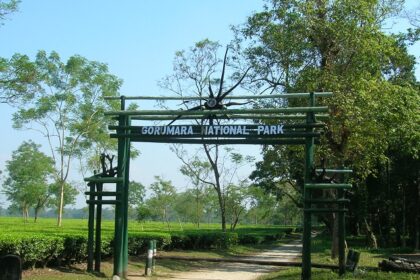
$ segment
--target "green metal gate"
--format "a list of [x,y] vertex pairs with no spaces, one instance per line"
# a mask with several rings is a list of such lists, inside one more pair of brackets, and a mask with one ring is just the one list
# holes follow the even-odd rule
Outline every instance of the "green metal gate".
[[[126,279],[128,263],[128,219],[127,215],[128,205],[129,171],[130,157],[130,142],[137,142],[200,144],[248,144],[271,145],[305,145],[305,182],[303,188],[304,216],[303,226],[302,273],[302,279],[311,279],[311,245],[312,213],[334,212],[338,214],[339,228],[339,273],[343,274],[345,270],[345,258],[344,245],[345,231],[344,220],[346,199],[343,190],[352,187],[348,183],[322,183],[314,181],[314,173],[321,172],[346,174],[352,171],[329,169],[316,170],[314,164],[314,147],[320,136],[325,124],[321,121],[329,117],[327,106],[316,106],[316,99],[331,96],[328,92],[307,93],[251,96],[231,96],[227,98],[233,100],[282,99],[284,104],[289,104],[291,99],[302,99],[301,104],[306,100],[307,106],[297,107],[265,108],[255,109],[227,109],[217,97],[212,96],[208,98],[196,97],[106,97],[110,100],[120,99],[120,111],[111,111],[104,113],[118,121],[118,125],[110,125],[108,129],[116,131],[109,136],[118,139],[118,163],[115,174],[97,175],[85,179],[91,187],[89,193],[89,220],[88,269],[93,270],[93,260],[94,224],[93,217],[95,204],[97,208],[97,219],[102,204],[115,204],[114,274]],[[126,110],[126,100],[179,100],[185,102],[195,101],[201,104],[190,110]],[[241,124],[222,124],[214,125],[214,120],[234,121],[243,120],[251,120],[255,121],[268,120],[279,121],[275,125]],[[338,194],[338,199],[317,199],[312,197],[313,190],[336,189]],[[160,126],[151,125],[142,127],[137,124],[152,121],[168,121],[168,125]],[[102,183],[115,183],[115,192],[102,192]],[[177,120],[196,120],[197,125],[171,125]],[[100,243],[100,216],[96,229],[96,244]],[[100,244],[95,249],[96,262],[100,261]],[[115,196],[115,200],[102,200],[102,196]],[[315,206],[324,204],[333,206],[326,208]],[[98,264],[94,266],[99,271]]]

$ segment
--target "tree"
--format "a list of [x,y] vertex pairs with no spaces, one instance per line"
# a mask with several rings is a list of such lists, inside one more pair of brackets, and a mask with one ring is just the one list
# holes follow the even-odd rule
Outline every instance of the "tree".
[[246,210],[247,199],[249,195],[248,190],[248,186],[245,181],[244,181],[237,185],[231,184],[227,186],[227,191],[225,201],[227,221],[228,219],[230,222],[230,231],[234,231],[238,223],[240,218],[245,214]]
[[[225,80],[228,72],[226,67],[234,58],[229,59],[226,48],[225,56],[223,61],[218,57],[218,53],[221,46],[216,42],[205,39],[197,43],[187,51],[180,51],[176,52],[173,64],[174,71],[172,75],[167,76],[158,84],[163,88],[179,96],[195,96],[203,98],[213,94],[212,85],[218,85],[218,89],[214,91],[217,95],[223,96],[233,91],[241,82],[244,78],[248,70],[242,70],[242,76],[236,70],[230,75],[232,79]],[[226,159],[230,157],[230,152],[224,150],[218,145],[211,145],[203,144],[201,149],[196,153],[203,155],[195,157],[189,159],[185,151],[179,147],[174,146],[174,150],[185,166],[184,170],[197,180],[212,187],[216,191],[218,198],[221,220],[222,230],[226,232],[226,216],[225,199],[226,189],[234,175],[230,174],[225,168]],[[192,101],[184,102],[185,108],[189,110],[193,108],[198,109],[207,107],[209,105],[201,100],[197,102]],[[207,123],[211,125],[214,123],[221,124],[221,120],[216,120],[211,117],[207,120],[197,121],[196,124],[202,124]],[[219,68],[221,64],[221,73],[220,78],[212,78],[212,75],[216,73]],[[237,166],[232,165],[231,171],[235,170]],[[219,104],[217,100],[217,106],[228,106]],[[205,162],[201,159],[206,158]]]
[[150,185],[150,188],[153,193],[151,197],[148,202],[149,206],[155,211],[159,211],[159,215],[161,216],[162,221],[167,223],[168,228],[170,231],[169,217],[169,213],[174,201],[176,193],[175,187],[173,186],[171,181],[165,180],[159,176],[155,176],[155,182]]
[[62,203],[62,210],[61,210],[63,213],[65,205],[70,205],[74,204],[77,196],[79,192],[75,187],[70,184],[66,182],[64,186],[63,197],[62,202],[60,198],[62,192],[61,187],[62,187],[60,183],[56,182],[54,183],[49,185],[49,193],[51,198],[49,202],[49,205],[54,207],[57,211],[57,214],[60,210],[60,203]]
[[[208,202],[208,184],[202,182],[209,178],[210,167],[208,163],[199,161],[196,157],[190,166],[184,164],[180,169],[181,173],[189,179],[193,186],[193,188],[184,194],[185,198],[185,202],[194,203],[193,205],[186,207],[185,203],[181,203],[179,208],[184,209],[183,213],[190,213],[185,215],[192,217],[191,221],[192,219],[199,229],[200,224],[205,208],[205,203]],[[195,169],[200,176],[194,176],[191,169]],[[173,151],[177,151],[176,147],[173,147]]]
[[[65,191],[72,160],[75,157],[98,146],[107,147],[108,139],[106,128],[107,121],[102,113],[113,106],[117,106],[116,103],[109,104],[104,101],[103,96],[115,96],[121,84],[120,80],[109,73],[106,64],[90,61],[80,56],[72,56],[64,64],[60,59],[59,55],[53,51],[49,56],[43,50],[37,53],[35,61],[30,63],[37,78],[37,89],[36,94],[24,96],[25,102],[18,104],[18,110],[13,116],[14,127],[34,130],[46,137],[49,143],[51,156],[56,164],[55,182],[59,185],[60,193],[58,197],[58,216],[57,225],[61,225]],[[15,74],[20,69],[12,69]],[[24,61],[28,59],[23,56]]]
[[[321,155],[317,158],[318,166],[322,158],[327,158],[329,166],[335,167],[348,166],[355,170],[354,183],[361,186],[368,175],[377,173],[377,162],[386,160],[386,151],[396,139],[401,139],[401,148],[407,151],[413,156],[418,155],[419,145],[419,134],[417,129],[419,96],[413,70],[416,59],[408,54],[404,37],[385,34],[381,29],[385,20],[399,12],[403,1],[279,1],[273,0],[264,10],[251,16],[245,25],[237,28],[237,43],[246,46],[245,54],[253,67],[250,76],[255,91],[260,92],[268,90],[275,92],[330,91],[334,92],[334,98],[319,101],[331,107],[331,117],[326,123],[326,131],[316,154]],[[290,150],[273,148],[282,159],[290,157]],[[292,170],[290,179],[296,182],[302,182],[302,174]],[[336,238],[334,238],[332,256],[336,255]],[[278,156],[269,160],[279,160]],[[332,216],[332,223],[337,222]]]
[[135,216],[135,212],[139,212],[140,211],[135,211],[144,203],[145,191],[145,186],[138,182],[132,181],[129,184],[129,194],[128,198],[129,212],[131,212],[131,216]]
[[[38,78],[35,69],[34,63],[30,61],[28,57],[20,54],[15,54],[10,60],[0,57],[0,103],[7,103],[12,104],[18,100],[23,101],[22,99],[26,99],[36,92]],[[0,1],[0,26],[2,26],[8,15],[17,11],[20,1],[16,0],[12,0],[8,1]]]
[[26,221],[29,215],[29,208],[34,206],[35,212],[35,223],[39,212],[46,204],[49,198],[48,191],[48,180],[51,180],[54,171],[53,162],[51,158],[47,156],[39,150],[40,146],[31,141],[21,143],[17,150],[12,153],[12,159],[6,162],[6,167],[8,174],[4,186],[4,191],[9,201],[16,206],[22,211],[23,217]]
[[265,192],[262,188],[255,185],[250,185],[248,191],[249,195],[248,210],[246,214],[246,218],[249,223],[258,224],[271,223],[275,222],[273,218],[278,211],[278,201],[275,196],[270,192]]
[[18,10],[18,6],[20,2],[19,0],[12,0],[8,1],[0,1],[0,26],[4,24],[3,22],[7,17],[8,14],[15,12]]
[[150,208],[146,205],[141,205],[136,209],[137,211],[137,216],[136,218],[139,223],[141,223],[142,229],[143,231],[144,229],[142,222],[143,223],[152,216],[152,212]]
[[[233,199],[233,196],[237,197],[237,191],[232,190],[236,188],[235,183],[237,179],[237,173],[240,168],[254,160],[251,156],[244,156],[236,152],[231,148],[220,149],[220,146],[216,145],[206,145],[205,152],[209,147],[215,150],[215,155],[214,157],[210,155],[207,160],[203,160],[197,155],[190,157],[187,151],[180,146],[173,146],[172,149],[183,164],[181,168],[182,173],[194,182],[199,182],[211,188],[216,192],[222,226],[222,230],[226,232],[226,226],[228,214],[235,210],[227,208],[236,207],[237,201]],[[232,191],[232,198],[228,201],[230,192]],[[207,150],[208,154],[213,151]]]

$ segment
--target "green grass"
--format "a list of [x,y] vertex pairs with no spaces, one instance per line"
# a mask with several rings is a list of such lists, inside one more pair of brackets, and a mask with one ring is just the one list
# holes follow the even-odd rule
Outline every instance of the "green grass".
[[[25,222],[20,218],[0,217],[0,226],[1,230],[0,234],[5,233],[25,232],[26,233],[43,233],[47,234],[52,233],[56,234],[81,233],[87,233],[87,220],[83,219],[64,219],[61,227],[56,227],[56,220],[52,218],[40,218],[36,224],[30,220]],[[128,231],[132,233],[147,232],[157,232],[164,233],[213,231],[221,231],[221,227],[220,224],[201,224],[199,229],[195,224],[189,223],[170,223],[170,228],[168,229],[167,225],[161,222],[147,222],[141,224],[135,221],[129,221]],[[239,225],[235,231],[239,234],[265,234],[276,233],[280,229],[290,228],[290,226],[249,225]],[[104,220],[102,223],[102,235],[114,235],[114,221]]]
[[[359,237],[348,237],[347,240],[349,248],[359,251],[361,253],[359,263],[359,269],[354,273],[348,272],[345,276],[341,277],[338,276],[337,272],[324,269],[312,269],[312,280],[319,280],[352,279],[381,280],[420,280],[420,275],[405,273],[393,273],[373,271],[371,270],[378,268],[378,263],[384,259],[387,259],[390,255],[400,253],[408,253],[410,252],[408,248],[391,248],[371,249],[364,247],[364,241]],[[339,264],[337,259],[331,259],[331,236],[320,235],[312,240],[312,253],[311,258],[313,263],[332,264]],[[289,268],[259,278],[259,280],[291,280],[300,279],[301,272],[301,268]]]
[[[350,273],[346,273],[346,275],[340,278],[337,273],[332,271],[326,270],[316,269],[312,269],[312,280],[335,280],[339,279],[346,280],[354,279],[373,280],[420,280],[420,275],[405,273],[398,273],[376,272],[372,272],[358,271],[354,274]],[[272,273],[268,275],[258,278],[258,280],[296,280],[300,279],[301,275],[301,268],[292,268]]]
[[[87,220],[71,219],[67,219],[63,220],[62,228],[56,227],[56,219],[39,219],[37,223],[31,221],[25,222],[20,218],[0,217],[0,239],[6,240],[3,245],[9,245],[12,237],[41,238],[59,236],[83,236],[87,237]],[[139,235],[143,238],[162,236],[169,242],[175,237],[178,241],[181,236],[188,236],[186,240],[195,236],[215,236],[214,233],[221,233],[221,229],[219,224],[202,224],[198,229],[195,224],[187,223],[171,223],[169,229],[167,225],[160,222],[147,222],[143,224],[130,220],[128,230],[130,236]],[[74,264],[66,267],[42,269],[38,268],[34,270],[29,269],[25,270],[24,279],[98,279],[102,277],[110,278],[112,270],[112,262],[110,260],[103,262],[102,269],[104,274],[99,276],[92,274],[86,272],[86,264]],[[238,255],[248,255],[253,254],[265,248],[268,244],[262,243],[249,246],[240,245],[229,247],[229,249],[222,249],[215,247],[211,250],[199,250],[171,251],[171,254],[201,257],[232,257]],[[284,231],[289,231],[294,227],[272,226],[261,225],[255,226],[245,226],[239,225],[235,233],[252,239],[254,236],[259,242],[270,240],[274,237],[284,237]],[[168,260],[163,260],[159,261],[158,272],[164,275],[172,271],[184,271],[205,266],[207,264],[198,262],[196,263]],[[102,231],[103,241],[110,241],[114,233],[114,221],[102,221]],[[136,260],[129,265],[131,271],[138,271],[140,276],[144,272],[143,260]],[[83,260],[83,249],[79,248],[77,252],[80,253]],[[26,241],[25,246],[32,244],[32,241]],[[15,248],[21,248],[21,242],[20,244]],[[45,256],[38,252],[34,252],[40,255]],[[37,248],[31,248],[31,250],[37,250]],[[109,245],[104,247],[109,249]]]

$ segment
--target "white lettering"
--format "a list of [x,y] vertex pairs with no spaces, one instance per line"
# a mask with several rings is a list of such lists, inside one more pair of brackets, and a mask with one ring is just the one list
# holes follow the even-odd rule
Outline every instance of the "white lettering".
[[154,135],[160,135],[160,127],[155,127]]
[[223,134],[230,134],[230,127],[228,126],[224,126],[223,129]]
[[273,125],[270,127],[270,134],[276,134],[277,132],[276,128],[277,130],[277,127]]
[[193,129],[191,125],[190,127],[189,125],[187,134],[192,135],[193,133]]
[[181,129],[181,135],[186,135],[187,129],[187,127],[186,126],[182,126]]
[[166,133],[168,135],[173,135],[174,133],[175,127],[171,126],[167,126]]

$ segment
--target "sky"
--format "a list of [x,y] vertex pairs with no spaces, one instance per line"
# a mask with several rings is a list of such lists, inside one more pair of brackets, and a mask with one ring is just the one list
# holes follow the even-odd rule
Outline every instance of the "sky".
[[[186,0],[145,0],[137,1],[77,0],[67,1],[45,0],[33,1],[23,0],[17,13],[11,14],[0,28],[0,40],[7,43],[0,44],[0,56],[9,58],[15,53],[25,54],[33,58],[38,50],[57,51],[64,62],[75,53],[91,60],[107,63],[110,72],[123,80],[120,95],[142,95],[155,96],[166,94],[157,86],[157,82],[172,71],[172,62],[176,51],[188,48],[198,41],[208,38],[226,45],[233,37],[229,26],[243,23],[253,11],[262,10],[263,1],[257,0],[214,0],[208,1]],[[131,162],[130,179],[138,181],[147,186],[153,182],[155,175],[162,176],[166,179],[171,180],[178,189],[184,190],[188,183],[188,179],[179,174],[181,163],[169,149],[167,144],[148,144],[138,143],[134,145],[141,153],[140,157]],[[5,162],[10,159],[12,151],[16,150],[21,143],[30,139],[43,145],[42,150],[48,153],[46,140],[33,132],[18,131],[12,128],[11,121],[13,109],[6,105],[0,103],[0,124],[2,131],[0,150],[0,170],[4,170]],[[258,156],[258,147],[247,147],[237,146],[242,153]],[[81,195],[77,201],[76,207],[85,207],[85,202]],[[74,171],[71,179],[80,181],[81,175]],[[241,172],[245,176],[251,171],[249,167]],[[5,197],[0,195],[0,205],[5,202]]]
[[[206,38],[217,41],[225,46],[233,37],[230,26],[243,23],[252,12],[261,11],[265,1],[259,0],[132,0],[121,1],[99,0],[41,0],[35,1],[23,0],[17,13],[11,14],[0,29],[0,56],[8,58],[15,53],[25,54],[33,58],[38,50],[57,51],[64,62],[75,53],[91,60],[107,63],[110,72],[124,81],[120,91],[121,95],[161,95],[165,94],[157,85],[157,81],[171,73],[173,57],[176,51],[189,48],[196,42]],[[188,179],[179,174],[179,170],[181,163],[168,148],[167,144],[136,144],[142,155],[131,163],[131,179],[141,182],[146,186],[153,182],[153,176],[158,175],[172,181],[181,190],[187,186]],[[18,131],[11,128],[11,117],[14,109],[0,103],[0,125],[2,133],[0,149],[0,170],[4,170],[5,163],[22,142],[31,139],[43,146],[43,150],[48,153],[46,140],[33,132]],[[243,146],[236,146],[244,154],[258,156],[259,148],[255,146]],[[405,28],[404,23],[398,19],[389,24],[392,29]],[[77,199],[76,207],[82,207],[86,205],[82,196]],[[81,175],[74,172],[71,179],[80,181]],[[416,2],[410,0],[407,7],[414,7]],[[418,57],[419,49],[409,50]],[[252,167],[242,170],[245,177]],[[0,195],[0,206],[6,199]]]

